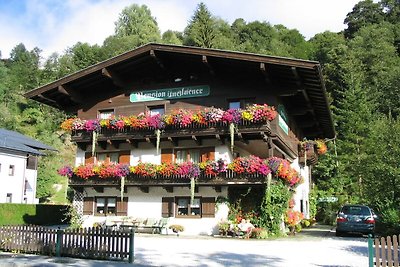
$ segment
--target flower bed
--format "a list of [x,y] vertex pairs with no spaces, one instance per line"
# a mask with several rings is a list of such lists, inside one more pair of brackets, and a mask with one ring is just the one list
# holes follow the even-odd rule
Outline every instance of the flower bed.
[[195,111],[179,109],[163,116],[159,114],[153,115],[142,113],[138,115],[126,116],[121,116],[108,119],[103,119],[83,120],[79,118],[70,118],[66,120],[61,124],[61,128],[67,131],[75,131],[84,130],[89,132],[98,131],[102,129],[122,130],[127,128],[138,129],[164,129],[170,127],[181,127],[186,128],[194,125],[208,125],[214,123],[224,123],[229,124],[233,123],[239,125],[249,123],[265,123],[274,119],[277,114],[274,107],[269,106],[266,104],[261,105],[255,104],[244,109],[229,109],[225,111],[218,108],[206,108],[202,110]]
[[97,177],[103,179],[127,177],[131,175],[156,179],[159,177],[169,177],[187,179],[200,177],[202,175],[211,176],[229,176],[225,174],[232,172],[238,176],[263,177],[271,173],[273,177],[281,179],[292,188],[301,182],[301,178],[298,172],[292,168],[287,160],[274,157],[265,160],[254,156],[242,157],[237,158],[231,163],[227,163],[222,160],[201,162],[197,164],[186,162],[180,164],[172,163],[154,164],[141,162],[133,166],[129,166],[126,164],[106,163],[98,164],[91,164],[81,165],[73,168],[68,166],[59,169],[58,173],[63,176],[80,178],[85,180]]

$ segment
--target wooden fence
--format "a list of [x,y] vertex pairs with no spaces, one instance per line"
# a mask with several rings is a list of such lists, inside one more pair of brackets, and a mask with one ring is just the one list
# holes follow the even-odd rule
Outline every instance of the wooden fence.
[[372,239],[371,235],[368,240],[369,254],[369,267],[378,266],[389,266],[387,267],[399,266],[399,257],[400,259],[399,244],[400,236],[392,235],[394,236],[390,236]]
[[34,253],[46,255],[52,255],[94,259],[123,260],[128,258],[129,262],[133,262],[133,245],[134,231],[115,231],[110,229],[94,228],[71,229],[65,230],[57,230],[36,226],[4,226],[0,227],[0,250],[27,253]]

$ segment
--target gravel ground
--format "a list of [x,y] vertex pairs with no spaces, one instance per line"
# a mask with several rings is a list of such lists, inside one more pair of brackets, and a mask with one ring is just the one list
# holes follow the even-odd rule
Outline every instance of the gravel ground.
[[[293,237],[281,238],[273,240],[248,240],[227,238],[171,236],[135,235],[135,261],[134,266],[256,266],[364,266],[368,266],[368,259],[367,238],[354,236],[350,237],[334,237],[334,231],[327,227],[319,226],[303,232]],[[0,266],[48,266],[132,266],[126,262],[116,262],[85,260],[66,258],[54,258],[32,255],[0,253]]]

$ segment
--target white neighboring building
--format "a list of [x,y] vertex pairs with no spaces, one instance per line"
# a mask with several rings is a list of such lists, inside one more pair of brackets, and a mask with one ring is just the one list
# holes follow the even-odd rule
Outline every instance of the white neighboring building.
[[37,167],[38,157],[44,154],[39,150],[55,150],[55,149],[31,138],[14,131],[0,129],[0,203],[25,203],[29,204],[38,203],[38,199],[36,197]]

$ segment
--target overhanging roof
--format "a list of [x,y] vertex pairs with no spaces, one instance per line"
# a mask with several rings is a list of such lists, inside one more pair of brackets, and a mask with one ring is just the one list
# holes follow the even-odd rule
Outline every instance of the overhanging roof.
[[[273,84],[278,89],[275,93],[282,98],[290,116],[294,116],[297,123],[302,128],[306,137],[334,137],[335,133],[319,62],[280,57],[213,49],[150,43],[62,78],[56,81],[40,87],[26,93],[26,97],[68,112],[76,112],[80,109],[88,108],[95,103],[88,103],[88,101],[100,101],[125,92],[133,85],[143,84],[147,80],[160,76],[166,76],[178,73],[190,75],[193,71],[207,71],[217,76],[239,77],[263,80],[267,83]],[[100,95],[104,99],[99,99]]]

